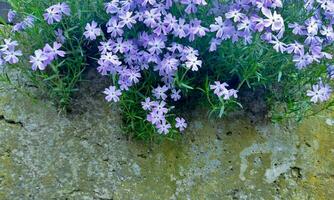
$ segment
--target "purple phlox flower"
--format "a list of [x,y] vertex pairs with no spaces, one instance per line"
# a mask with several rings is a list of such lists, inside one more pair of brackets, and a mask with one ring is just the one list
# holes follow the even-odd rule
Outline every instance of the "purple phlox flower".
[[96,39],[96,37],[101,35],[101,29],[97,27],[97,23],[94,21],[92,21],[91,24],[89,23],[88,22],[85,28],[86,32],[85,30],[84,35],[87,39],[94,40]]
[[184,48],[183,45],[179,44],[180,43],[173,42],[171,46],[167,48],[170,52],[175,53],[179,53],[183,52]]
[[[10,64],[14,64],[18,63],[19,59],[17,58],[20,56],[22,56],[22,51],[20,50],[15,50],[15,42],[14,40],[11,44],[7,44],[6,48],[9,48],[7,49],[3,51],[2,50],[4,60]],[[14,43],[14,47],[13,45]]]
[[58,29],[53,33],[55,33],[56,39],[56,41],[62,44],[64,44],[66,39],[64,35],[63,34],[63,30],[62,29]]
[[323,39],[318,36],[311,34],[307,34],[307,38],[306,38],[304,43],[310,45],[318,44],[322,44],[323,43]]
[[254,29],[259,32],[262,32],[264,30],[265,26],[264,19],[256,15],[255,15],[251,17],[251,21],[254,25],[255,23]]
[[219,46],[222,42],[222,40],[220,39],[213,38],[210,42],[210,46],[209,50],[210,52],[215,51],[217,50],[217,46]]
[[139,82],[139,78],[141,78],[141,75],[138,69],[131,69],[129,70],[127,76],[128,74],[128,79],[133,83],[137,83]]
[[295,61],[295,64],[298,69],[302,69],[306,67],[312,63],[313,61],[312,57],[307,53],[302,52],[299,54],[294,55],[293,60],[294,63]]
[[163,122],[156,125],[156,126],[158,130],[158,133],[161,134],[167,135],[169,132],[170,127],[171,129],[171,125],[165,121],[161,121]]
[[219,82],[221,81],[215,81],[215,84],[214,85],[210,85],[210,89],[213,90],[214,90],[214,95],[215,93],[218,97],[222,97],[220,96],[224,95],[228,94],[228,91],[226,87],[230,86],[228,84],[224,82],[224,83]]
[[119,37],[118,39],[117,37],[116,43],[115,41],[112,45],[113,51],[115,53],[124,53],[128,51],[130,49],[127,46],[130,44],[125,41],[123,41],[123,38]]
[[226,18],[229,19],[233,19],[234,22],[240,22],[242,18],[243,19],[245,16],[246,15],[242,13],[241,14],[240,9],[233,9],[231,10],[225,14]]
[[49,60],[48,59],[48,56],[46,55],[45,54],[42,50],[39,49],[34,52],[35,55],[34,56],[30,56],[30,62],[32,65],[32,70],[34,70],[34,71],[38,69],[41,70],[45,70],[46,66],[45,61]]
[[319,32],[327,38],[327,40],[331,41],[334,40],[334,34],[333,27],[331,26],[323,26],[321,31]]
[[22,29],[32,28],[34,26],[35,18],[31,15],[30,15],[25,18],[24,19],[21,23],[22,23]]
[[163,87],[159,86],[157,88],[153,89],[153,95],[158,99],[160,99],[165,100],[167,97],[167,95],[165,94],[168,90],[169,89],[165,84]]
[[310,19],[306,21],[306,25],[307,25],[306,29],[308,34],[313,35],[317,35],[318,33],[319,28],[321,25],[321,21],[316,19],[317,18],[311,17]]
[[146,6],[147,4],[154,5],[156,4],[156,0],[142,0],[142,4],[141,2],[142,6]]
[[172,91],[171,98],[175,101],[177,101],[181,99],[181,94],[180,96],[181,90],[172,89],[171,93]]
[[230,20],[227,20],[223,21],[220,15],[219,17],[215,18],[215,24],[211,24],[210,27],[210,31],[213,32],[217,32],[216,35],[217,38],[226,39],[230,38],[232,33],[235,31],[235,28]]
[[13,42],[11,38],[7,39],[4,39],[4,44],[2,45],[0,45],[1,49],[0,50],[2,51],[6,51],[11,49],[15,49],[16,46],[18,46],[18,42],[14,40],[13,39]]
[[202,26],[201,25],[201,21],[197,19],[194,19],[190,21],[189,32],[189,41],[194,41],[195,39],[196,34],[197,36],[202,37],[206,35],[206,31],[207,32],[210,30]]
[[100,46],[98,48],[101,54],[106,54],[107,52],[111,52],[112,50],[112,42],[113,41],[109,40],[105,42],[100,42]]
[[46,13],[43,14],[44,19],[46,20],[48,24],[52,24],[56,22],[60,22],[62,18],[62,15],[60,10],[58,6],[52,6],[46,9]]
[[135,21],[136,17],[131,15],[134,13],[130,12],[124,12],[126,13],[122,13],[119,17],[121,19],[120,24],[122,26],[127,26],[130,30],[135,23],[136,25],[136,19]]
[[162,37],[154,37],[151,42],[150,40],[148,43],[149,48],[148,50],[151,54],[155,54],[159,55],[158,54],[162,53],[162,49],[166,48],[165,47],[165,41],[166,39]]
[[185,48],[184,46],[182,53],[181,51],[181,56],[180,60],[182,61],[186,61],[188,60],[187,57],[188,56],[192,55],[197,57],[198,55],[199,57],[199,53],[198,50],[195,49],[191,47],[187,46]]
[[166,106],[166,102],[164,101],[160,101],[158,104],[158,102],[154,104],[153,103],[153,107],[152,111],[154,112],[163,113],[161,114],[165,114],[169,111],[168,110],[165,106]]
[[246,32],[251,32],[253,29],[254,24],[253,23],[248,17],[244,17],[237,26],[237,27],[239,31],[242,30]]
[[286,47],[286,52],[291,53],[289,54],[293,53],[296,54],[300,54],[304,53],[304,46],[302,45],[296,41],[294,43],[288,44],[287,49]]
[[202,61],[200,60],[198,60],[197,56],[196,56],[193,54],[189,54],[186,58],[187,60],[185,64],[187,68],[191,69],[193,71],[198,71],[198,67],[201,67],[202,65]]
[[273,15],[272,12],[267,8],[263,7],[261,10],[263,14],[264,15],[268,18],[264,20],[264,26],[267,27],[271,27],[271,30],[276,31],[280,31],[284,26],[284,21],[281,15],[279,13],[278,15],[276,11],[274,11]]
[[105,8],[107,13],[110,14],[115,14],[119,12],[119,7],[118,9],[119,4],[119,0],[111,0],[110,2],[106,3],[105,4]]
[[230,97],[238,98],[238,94],[237,96],[238,90],[232,89],[230,89],[229,92],[230,93],[223,98],[226,99],[230,99]]
[[177,19],[176,18],[176,17],[169,13],[168,14],[164,16],[164,18],[163,22],[165,25],[166,31],[169,32],[176,28],[178,23]]
[[145,98],[145,101],[141,102],[141,103],[143,110],[147,111],[151,111],[153,107],[153,105],[157,102],[151,101],[150,97]]
[[99,66],[97,68],[98,72],[102,75],[104,76],[108,74],[108,72],[111,72],[111,74],[116,74],[116,70],[114,66],[111,66],[113,65],[109,62],[105,60],[101,59],[99,59],[98,62]]
[[334,65],[329,65],[327,69],[328,74],[329,78],[334,80]]
[[19,23],[15,24],[12,28],[12,32],[19,32],[25,29],[23,28],[24,26],[22,22]]
[[17,14],[16,11],[14,11],[10,9],[7,16],[8,22],[11,23],[13,22]]
[[311,102],[316,103],[321,102],[319,103],[329,100],[330,96],[332,91],[329,85],[327,84],[323,84],[320,80],[320,82],[312,86],[312,90],[308,90],[307,92],[307,96],[311,97]]
[[238,94],[238,90],[232,89],[227,89],[227,88],[229,85],[228,84],[224,82],[225,83],[220,83],[220,81],[215,81],[215,83],[214,85],[210,85],[210,89],[213,90],[214,90],[214,94],[215,94],[219,97],[225,96],[223,98],[224,100],[228,100],[232,97],[236,98],[238,97],[237,92]]
[[160,124],[165,121],[166,121],[164,114],[160,112],[153,111],[151,112],[147,115],[147,121],[148,121],[154,125],[156,125]]
[[58,7],[58,9],[62,15],[63,14],[69,16],[71,15],[71,11],[69,5],[67,3],[64,2],[60,3],[59,3],[54,6]]
[[111,18],[108,22],[106,26],[107,26],[107,32],[110,33],[111,37],[113,37],[122,36],[124,32],[122,28],[124,27],[119,23],[118,24],[117,19],[113,18]]
[[107,52],[107,53],[102,55],[101,58],[101,59],[110,63],[113,65],[118,66],[122,64],[117,55],[116,55],[111,52]]
[[295,22],[296,23],[289,24],[288,27],[291,28],[292,28],[292,32],[296,35],[305,35],[305,29],[304,31],[305,27],[301,25],[299,25],[299,24]]
[[155,27],[158,22],[161,21],[161,13],[156,9],[152,9],[145,11],[144,16],[144,21],[143,21],[145,25],[151,28]]
[[105,89],[103,93],[107,96],[105,98],[109,103],[110,101],[117,102],[121,99],[119,97],[122,95],[121,90],[118,89],[114,86],[110,86],[110,87]]
[[277,37],[274,36],[273,39],[275,40],[271,40],[269,43],[273,44],[273,48],[277,51],[276,52],[284,53],[286,49],[286,44],[278,40]]
[[196,13],[197,11],[197,6],[196,8],[195,0],[181,0],[180,3],[186,5],[185,11],[187,14]]
[[189,28],[189,24],[187,24],[185,23],[185,19],[181,18],[180,18],[178,23],[174,28],[173,34],[177,37],[182,38],[186,37],[189,33],[188,34]]
[[57,56],[64,57],[66,53],[64,51],[60,50],[59,50],[62,46],[63,45],[57,42],[54,42],[52,47],[48,44],[47,43],[43,49],[44,53],[44,54],[48,56],[50,60],[53,60],[57,58]]
[[179,65],[179,61],[176,58],[169,56],[165,58],[156,66],[159,67],[155,70],[159,70],[159,73],[160,75],[165,74],[170,74],[174,73],[177,69]]
[[176,117],[175,120],[176,122],[175,127],[178,128],[181,132],[185,130],[187,128],[187,124],[184,118]]

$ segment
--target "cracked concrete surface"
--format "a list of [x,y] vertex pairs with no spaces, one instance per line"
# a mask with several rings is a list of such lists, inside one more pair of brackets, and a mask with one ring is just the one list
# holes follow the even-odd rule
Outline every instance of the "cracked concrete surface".
[[[111,106],[104,102],[102,95],[89,96],[89,92],[81,97],[75,112],[69,115],[60,114],[50,101],[41,98],[31,99],[5,84],[1,84],[0,101],[0,199],[125,199],[280,199],[330,199],[334,194],[334,149],[334,127],[325,122],[334,117],[333,113],[320,117],[309,119],[299,125],[281,124],[272,124],[264,122],[253,123],[242,113],[236,113],[225,119],[210,121],[202,118],[204,111],[197,110],[193,112],[189,130],[180,141],[167,141],[160,144],[149,145],[139,141],[128,140],[119,128],[120,120],[117,106]],[[30,88],[31,92],[35,94],[34,89]]]

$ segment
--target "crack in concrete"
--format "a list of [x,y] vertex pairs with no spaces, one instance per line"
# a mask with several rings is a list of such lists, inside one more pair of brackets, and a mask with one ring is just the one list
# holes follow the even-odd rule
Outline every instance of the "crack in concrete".
[[20,126],[21,128],[25,128],[23,122],[13,120],[5,118],[5,116],[4,115],[0,115],[0,121],[3,121],[9,124]]

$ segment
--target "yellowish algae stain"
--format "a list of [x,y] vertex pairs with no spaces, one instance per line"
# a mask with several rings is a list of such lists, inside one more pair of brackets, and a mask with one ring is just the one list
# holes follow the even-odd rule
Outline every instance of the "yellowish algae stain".
[[[309,119],[295,129],[292,125],[282,125],[262,122],[254,124],[246,117],[241,115],[222,120],[206,120],[200,117],[192,119],[189,130],[181,141],[166,141],[161,144],[150,147],[140,144],[136,144],[131,147],[132,152],[137,152],[140,158],[134,157],[131,161],[135,165],[134,169],[138,174],[131,179],[124,180],[120,186],[121,191],[116,192],[116,199],[122,199],[131,198],[133,194],[140,199],[328,199],[329,195],[333,194],[333,189],[328,189],[330,185],[334,185],[333,179],[334,153],[334,137],[332,127],[327,126],[321,118]],[[305,148],[312,148],[311,152]]]
[[313,117],[304,121],[298,128],[296,132],[300,140],[299,152],[296,165],[302,170],[301,178],[297,183],[300,188],[308,199],[331,199],[334,194],[334,126],[325,123],[326,118],[334,118],[334,113],[327,113],[326,115],[318,117]]

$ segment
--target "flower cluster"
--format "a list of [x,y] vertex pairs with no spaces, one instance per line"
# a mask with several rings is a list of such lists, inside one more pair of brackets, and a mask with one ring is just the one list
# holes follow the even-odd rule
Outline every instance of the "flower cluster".
[[10,39],[4,39],[4,44],[0,45],[1,49],[0,50],[0,64],[3,65],[6,63],[13,64],[15,64],[19,62],[19,56],[22,56],[22,51],[20,50],[16,50],[17,45],[18,47],[18,42]]
[[[226,41],[247,47],[255,41],[265,45],[272,54],[276,52],[291,58],[291,62],[296,66],[295,70],[301,73],[307,68],[314,66],[328,64],[326,81],[323,75],[321,80],[305,93],[315,103],[329,101],[332,90],[327,81],[334,78],[334,67],[327,62],[332,58],[331,51],[334,39],[334,31],[332,27],[334,20],[334,2],[326,0],[305,0],[303,10],[307,14],[296,21],[285,18],[283,0],[236,0],[225,2],[215,0],[211,1],[201,0],[111,0],[104,4],[108,19],[104,21],[100,19],[89,19],[84,22],[86,26],[81,38],[78,45],[98,45],[97,71],[103,76],[109,76],[112,80],[112,85],[103,91],[107,102],[122,102],[125,98],[134,94],[136,99],[136,107],[141,104],[141,116],[136,118],[145,118],[147,123],[161,134],[166,135],[177,130],[181,132],[187,128],[186,119],[177,116],[172,111],[177,102],[186,96],[188,91],[195,88],[207,93],[207,97],[218,99],[219,106],[211,105],[215,108],[225,108],[225,103],[237,103],[238,91],[247,80],[241,81],[237,89],[230,88],[228,75],[220,69],[213,69],[216,63],[208,63],[220,60],[213,56],[220,55]],[[58,3],[47,8],[43,15],[45,22],[55,28],[54,32],[53,45],[47,44],[41,49],[36,50],[30,57],[30,62],[33,70],[45,70],[54,60],[65,56],[65,51],[61,50],[62,46],[72,46],[71,39],[65,29],[59,29],[58,22],[67,23],[63,18],[72,14],[68,3]],[[23,52],[16,50],[18,42],[7,38],[0,47],[0,63],[16,64]],[[34,26],[35,17],[29,15],[20,22],[13,25],[12,31],[17,32]],[[11,10],[8,14],[8,22],[16,22],[19,14]],[[203,91],[198,85],[203,83],[204,73],[209,78]],[[69,45],[64,44],[70,39]],[[85,54],[80,51],[80,56]],[[311,84],[318,80],[312,80]]]
[[46,11],[43,15],[44,19],[46,20],[48,24],[53,24],[56,22],[60,22],[62,19],[64,15],[69,16],[71,15],[71,11],[69,7],[66,3],[58,3],[58,4],[51,6],[44,11]]
[[[23,20],[14,24],[12,28],[13,33],[14,32],[18,32],[26,30],[28,28],[32,28],[34,26],[35,18],[31,15],[26,16],[28,17],[23,18]],[[9,23],[14,23],[15,20],[19,20],[17,18],[19,17],[16,11],[10,10],[9,10],[8,14],[7,19]]]
[[45,70],[47,66],[48,65],[52,63],[52,61],[53,61],[59,57],[57,56],[63,57],[65,56],[65,52],[59,49],[63,46],[59,43],[54,41],[53,46],[51,46],[48,44],[46,44],[42,50],[40,49],[39,49],[34,52],[34,56],[30,56],[30,62],[32,65],[32,70],[34,70],[34,71],[38,69],[41,70]]
[[329,100],[330,96],[332,91],[329,85],[327,84],[323,84],[321,80],[318,83],[312,86],[312,90],[308,90],[307,92],[307,96],[311,97],[311,101],[314,103],[323,102]]
[[228,84],[224,82],[225,83],[220,83],[220,81],[215,81],[215,83],[214,85],[210,85],[210,89],[214,90],[214,94],[215,94],[219,97],[223,97],[224,100],[228,100],[232,97],[236,98],[238,97],[237,94],[238,91],[234,89],[227,89],[227,88],[229,85]]
[[[147,120],[155,126],[160,134],[167,134],[169,133],[169,129],[173,126],[169,123],[166,118],[166,115],[169,111],[169,109],[165,107],[167,106],[165,100],[153,101],[148,97],[141,103],[142,107],[145,111],[149,111],[149,114],[147,114]],[[187,126],[185,119],[176,116],[175,121],[175,127],[179,129],[180,132],[184,131]],[[165,96],[163,90],[162,92],[163,96]],[[161,90],[161,87],[159,87],[159,90]]]
[[[167,38],[172,37],[181,39],[187,37],[189,41],[193,41],[197,37],[201,37],[205,36],[208,29],[201,26],[201,21],[197,19],[193,19],[188,22],[183,18],[178,18],[171,13],[169,9],[173,6],[173,1],[150,1],[142,0],[129,2],[125,1],[111,1],[105,4],[106,12],[111,16],[106,26],[109,40],[101,42],[99,48],[101,55],[98,61],[99,65],[97,69],[102,75],[112,75],[118,77],[118,89],[112,86],[104,92],[109,100],[118,101],[119,92],[125,92],[140,81],[143,71],[152,69],[158,73],[162,86],[158,86],[151,92],[156,100],[152,102],[148,96],[142,104],[143,109],[150,112],[147,116],[147,120],[156,127],[159,133],[163,134],[167,134],[171,126],[165,116],[169,110],[166,101],[168,97],[167,92],[170,91],[170,99],[177,102],[181,97],[181,90],[175,87],[174,80],[177,73],[180,68],[184,68],[191,71],[198,71],[203,62],[199,59],[199,52],[190,46],[185,46]],[[86,31],[84,34],[87,39],[93,40],[102,33],[96,22],[86,25]],[[193,1],[180,1],[181,4],[186,5],[186,13],[193,13],[197,11],[196,6],[201,5],[206,5],[205,1],[191,0]],[[177,118],[176,123],[176,127],[182,132],[186,126],[186,121],[182,118]],[[128,31],[141,28],[146,31],[137,31],[135,37],[124,37]]]

